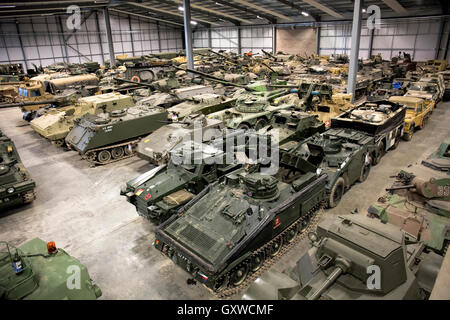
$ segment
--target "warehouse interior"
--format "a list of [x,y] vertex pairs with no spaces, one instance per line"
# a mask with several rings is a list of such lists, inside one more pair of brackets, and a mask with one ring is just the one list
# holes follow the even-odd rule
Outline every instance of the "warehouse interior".
[[[413,239],[421,248],[417,254],[433,256],[433,263],[439,260],[439,271],[423,299],[449,300],[450,256],[447,249],[450,238],[450,225],[448,168],[439,170],[424,169],[422,163],[445,148],[439,163],[449,162],[450,102],[445,98],[450,90],[450,24],[449,3],[443,0],[183,0],[121,1],[117,0],[39,1],[0,2],[0,86],[16,86],[19,97],[21,85],[30,79],[13,80],[14,73],[5,77],[1,65],[21,64],[25,73],[38,75],[47,73],[48,66],[76,66],[80,71],[86,63],[96,62],[104,70],[119,70],[120,60],[132,57],[166,58],[158,54],[164,53],[183,58],[183,62],[175,67],[183,87],[198,83],[188,79],[197,79],[204,58],[224,74],[249,74],[245,61],[265,59],[261,64],[271,70],[292,60],[308,70],[304,74],[314,74],[312,64],[327,69],[322,60],[345,56],[346,72],[335,86],[342,86],[342,94],[350,94],[352,108],[368,101],[375,88],[356,99],[362,65],[368,60],[369,74],[381,65],[390,70],[404,57],[417,67],[418,78],[407,82],[422,83],[421,77],[439,79],[441,98],[429,97],[413,100],[430,109],[429,114],[416,109],[414,117],[424,117],[411,134],[383,154],[381,162],[370,166],[370,174],[361,181],[347,185],[338,206],[317,210],[317,222],[349,214],[366,217],[369,209],[382,198],[398,173],[405,170],[431,181],[444,181],[438,186],[448,194],[439,195],[439,227],[442,250],[427,245],[427,237]],[[259,282],[269,281],[267,274],[296,269],[300,258],[308,252],[313,242],[309,235],[313,230],[297,235],[298,239],[284,246],[283,252],[250,277],[248,266],[242,279],[232,278],[243,272],[238,263],[226,270],[236,285],[219,294],[208,286],[213,276],[197,266],[197,274],[177,265],[180,258],[157,247],[166,238],[158,236],[167,223],[153,224],[126,198],[121,190],[130,181],[160,167],[137,155],[103,165],[92,165],[71,148],[63,148],[29,124],[59,109],[53,105],[39,110],[40,117],[34,114],[31,122],[24,117],[23,100],[8,100],[0,89],[0,131],[14,142],[22,163],[35,183],[35,200],[31,203],[5,208],[0,201],[0,241],[14,248],[36,238],[53,242],[87,268],[90,278],[102,291],[93,298],[112,300],[193,300],[248,299]],[[221,80],[201,81],[201,85],[211,85],[218,95],[226,96],[229,88],[248,90],[252,81],[264,81],[269,77],[233,84],[226,83]],[[289,94],[300,92],[298,78],[278,75],[279,85],[267,85],[270,90],[289,88]],[[403,119],[390,140],[405,134],[409,106],[403,107]],[[159,90],[139,76],[137,88],[149,91],[144,98]],[[393,84],[408,76],[394,77],[382,81],[391,85],[383,101],[391,101]],[[206,196],[199,192],[190,199],[184,210],[188,215],[192,198],[201,206]],[[336,129],[331,117],[324,121],[326,129],[321,135]],[[400,299],[408,297],[395,289],[385,299]],[[333,299],[333,289],[326,288],[315,294]],[[0,161],[0,199],[10,188],[1,185],[2,163]],[[439,61],[443,69],[427,69],[430,61]],[[134,98],[133,105],[140,104],[131,91],[113,90]],[[34,292],[11,298],[41,298]],[[32,251],[29,246],[23,249],[22,263],[27,264],[26,253]],[[426,216],[419,229],[436,221]],[[225,68],[226,61],[244,61],[233,63],[233,72]],[[91,299],[92,295],[74,295],[73,299]],[[393,224],[380,222],[381,228],[394,229]],[[246,262],[253,258],[243,248],[240,256],[247,254]],[[396,236],[406,229],[407,217],[403,229],[396,227]],[[344,157],[342,167],[330,171],[339,172],[349,160]],[[8,298],[6,291],[0,288],[1,298]],[[228,242],[228,248],[239,247],[238,243]],[[329,81],[319,77],[316,83],[325,84]],[[222,86],[219,95],[215,85],[218,81]],[[10,253],[0,260],[15,259]],[[421,269],[412,273],[420,280]],[[146,141],[145,135],[140,134],[139,143]],[[381,297],[368,293],[369,300]],[[278,56],[290,56],[289,60],[280,60]],[[162,146],[169,143],[162,140],[156,143]],[[16,105],[3,107],[5,101]],[[47,246],[43,253],[53,254]],[[257,125],[246,126],[259,131]],[[369,79],[371,89],[376,81]],[[136,81],[130,76],[128,85]],[[368,148],[362,157],[369,157]],[[182,68],[190,70],[179,75]],[[212,182],[204,191],[216,185]],[[0,279],[5,275],[0,267]],[[61,299],[56,294],[49,299]],[[375,18],[378,9],[381,19]],[[364,241],[355,245],[362,248]],[[183,248],[180,255],[190,250]]]

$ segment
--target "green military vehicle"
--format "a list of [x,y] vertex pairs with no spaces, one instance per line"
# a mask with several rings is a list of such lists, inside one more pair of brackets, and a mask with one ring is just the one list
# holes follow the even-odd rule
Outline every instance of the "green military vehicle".
[[141,106],[136,106],[126,109],[114,110],[108,113],[92,114],[87,114],[80,118],[74,120],[74,126],[65,138],[65,143],[72,149],[78,151],[83,158],[93,164],[106,164],[130,157],[134,155],[136,147],[141,138],[163,126],[167,118],[167,111],[163,108],[159,107]]
[[30,122],[32,129],[45,138],[46,138],[54,143],[58,146],[63,146],[65,143],[65,138],[74,125],[74,121],[84,115],[89,114],[93,115],[131,107],[134,105],[132,97],[113,92],[104,94],[81,98],[78,101],[75,105],[52,110],[48,111],[45,115],[35,119]]
[[368,212],[370,216],[377,217],[384,222],[393,224],[401,228],[405,233],[407,238],[413,241],[421,241],[429,248],[440,254],[445,254],[450,243],[450,179],[446,173],[440,172],[418,165],[407,168],[419,176],[410,172],[402,171],[396,176],[396,180],[392,186],[386,189],[388,192],[378,199],[377,203],[368,208]]
[[0,299],[13,300],[94,300],[102,295],[100,288],[91,280],[87,268],[76,259],[61,248],[57,249],[53,241],[46,244],[43,240],[36,238],[27,242],[16,248],[5,242],[0,242]]
[[[126,196],[127,200],[135,206],[139,215],[143,216],[153,222],[158,223],[164,221],[172,215],[182,205],[189,201],[210,183],[215,181],[221,176],[241,166],[236,163],[226,164],[220,164],[210,161],[224,156],[223,151],[212,146],[204,145],[200,146],[195,142],[187,142],[181,144],[175,149],[171,151],[171,160],[166,164],[161,165],[127,182],[127,184],[121,188],[121,195]],[[174,161],[173,157],[181,152],[186,153],[191,153],[193,162],[196,158],[198,163],[187,163]],[[200,149],[200,153],[196,152]]]
[[422,161],[422,165],[429,167],[436,170],[445,171],[450,172],[450,136],[448,136],[440,145],[436,151],[434,152],[424,160]]
[[430,294],[442,263],[442,257],[432,253],[425,253],[423,243],[408,243],[400,230],[394,226],[384,225],[378,221],[359,215],[344,215],[346,216],[328,217],[319,223],[316,232],[310,232],[308,235],[313,247],[299,260],[293,268],[289,268],[283,272],[269,271],[254,281],[241,298],[245,300],[379,300],[419,300],[426,299]]
[[[210,185],[179,210],[177,215],[173,216],[160,225],[156,232],[154,246],[171,259],[191,276],[222,296],[233,294],[267,263],[287,250],[301,232],[306,228],[320,206],[326,199],[326,191],[327,175],[323,173],[294,171],[280,163],[280,169],[276,175],[270,175],[258,172],[248,172],[244,166],[224,176],[214,183]],[[292,175],[285,174],[293,171]]]
[[335,207],[341,199],[345,191],[351,187],[355,182],[364,182],[370,173],[371,161],[370,156],[374,151],[376,147],[374,137],[368,134],[363,132],[345,128],[332,128],[321,134],[316,134],[309,138],[298,143],[294,146],[289,142],[280,146],[280,164],[291,169],[285,173],[289,175],[296,171],[303,172],[322,172],[327,174],[327,181],[326,186],[328,207]]
[[0,209],[3,210],[5,208],[24,203],[31,203],[35,198],[35,183],[31,178],[28,172],[21,161],[19,154],[12,140],[10,139],[0,130]]

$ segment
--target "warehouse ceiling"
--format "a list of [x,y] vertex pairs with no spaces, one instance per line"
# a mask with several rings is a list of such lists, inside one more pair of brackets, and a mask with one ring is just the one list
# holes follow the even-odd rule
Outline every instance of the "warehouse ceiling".
[[[352,20],[353,0],[191,0],[192,23],[195,28],[246,25],[277,24],[337,20]],[[0,19],[50,15],[55,14],[66,14],[67,7],[71,5],[78,5],[83,12],[108,6],[114,12],[133,15],[156,21],[183,24],[183,13],[182,0],[155,0],[147,1],[137,0],[133,1],[103,0],[92,1],[88,0],[74,1],[16,1],[4,2],[0,1]],[[448,14],[448,0],[365,0],[364,9],[374,4],[380,7],[382,17],[398,17]]]

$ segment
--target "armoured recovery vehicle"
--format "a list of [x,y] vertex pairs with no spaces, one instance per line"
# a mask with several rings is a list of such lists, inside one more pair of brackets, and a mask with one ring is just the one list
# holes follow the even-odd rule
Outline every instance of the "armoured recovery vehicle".
[[281,272],[269,271],[254,281],[241,298],[245,300],[366,300],[419,300],[426,299],[430,294],[437,276],[438,271],[442,263],[442,258],[433,253],[425,253],[423,243],[407,243],[403,234],[397,227],[384,225],[378,221],[359,215],[343,215],[345,216],[329,217],[319,223],[316,231],[308,234],[312,247],[305,255],[300,258],[294,267]]
[[[155,223],[159,223],[168,219],[171,215],[175,214],[180,207],[192,199],[195,195],[199,193],[209,184],[215,181],[220,177],[242,166],[236,162],[230,163],[224,163],[224,154],[222,150],[210,145],[201,145],[196,142],[190,141],[179,144],[175,149],[171,151],[171,158],[168,163],[159,166],[129,181],[121,189],[121,195],[126,196],[128,202],[135,206],[138,214]],[[185,155],[190,154],[192,161],[188,162],[180,161],[180,155]],[[215,161],[220,158],[223,161]]]
[[431,168],[437,170],[450,172],[450,136],[448,136],[440,145],[436,151],[434,152],[424,160],[422,162],[423,165]]
[[387,192],[379,198],[377,203],[369,207],[368,212],[370,216],[377,217],[386,223],[390,223],[395,225],[402,229],[405,233],[407,238],[413,241],[420,241],[424,243],[427,248],[431,249],[440,254],[445,254],[450,243],[450,179],[446,173],[440,172],[418,165],[407,168],[409,172],[403,170],[398,173],[395,181],[392,186],[386,189]]
[[19,154],[12,140],[10,139],[0,130],[0,209],[3,210],[5,208],[24,203],[31,203],[35,198],[35,183],[31,178],[28,172],[21,161]]
[[78,99],[78,102],[74,105],[48,111],[45,115],[35,119],[30,122],[32,129],[45,138],[53,142],[58,146],[63,146],[65,143],[65,138],[72,128],[73,128],[75,120],[87,114],[93,114],[93,115],[131,107],[134,105],[132,97],[116,93],[106,93],[106,94],[91,96]]
[[[0,299],[15,300],[94,300],[102,295],[100,288],[91,280],[87,268],[79,261],[75,258],[71,256],[64,250],[56,247],[55,242],[50,242],[46,244],[43,240],[36,238],[21,245],[17,248],[5,242],[0,242]],[[74,278],[78,275],[79,279]]]
[[154,131],[163,126],[167,118],[167,111],[160,107],[137,106],[126,109],[113,110],[108,113],[91,114],[87,114],[80,118],[74,120],[74,126],[68,134],[65,139],[66,144],[72,149],[78,151],[83,158],[93,164],[106,164],[130,157],[134,155],[137,144],[140,140],[140,138]]
[[197,130],[201,142],[207,142],[217,137],[222,134],[222,129],[224,129],[224,125],[222,121],[214,119],[209,119],[201,114],[191,114],[182,121],[173,122],[163,126],[156,130],[151,134],[142,139],[138,144],[137,149],[137,154],[140,158],[157,165],[161,165],[169,161],[170,151],[183,141],[191,140],[197,134],[195,130]]
[[346,128],[331,128],[323,133],[315,135],[292,146],[292,142],[280,146],[280,165],[289,168],[288,175],[298,172],[324,172],[327,176],[326,187],[327,203],[328,207],[335,207],[340,201],[345,191],[351,187],[355,182],[364,182],[370,173],[371,159],[370,155],[374,152],[376,147],[375,138],[371,135],[364,132]]
[[404,122],[406,111],[406,107],[397,103],[385,100],[374,102],[366,102],[347,111],[334,118],[331,119],[331,128],[347,128],[363,132],[372,136],[375,138],[376,148],[371,155],[372,159],[372,164],[375,165],[380,162],[382,157],[388,150],[395,149],[398,145],[403,135]]
[[403,132],[403,138],[407,141],[411,140],[415,130],[423,128],[426,124],[433,111],[434,104],[432,101],[414,97],[408,96],[394,96],[389,98],[390,102],[398,103],[406,106],[405,123]]
[[244,167],[228,174],[211,184],[185,205],[174,215],[159,226],[156,231],[154,247],[170,258],[192,277],[222,295],[230,295],[249,278],[276,256],[281,254],[284,245],[286,249],[306,227],[318,208],[326,198],[326,189],[327,175],[323,173],[309,172],[305,174],[297,171],[292,175],[283,174],[285,168],[281,162],[277,175],[269,175],[258,172],[247,172]]

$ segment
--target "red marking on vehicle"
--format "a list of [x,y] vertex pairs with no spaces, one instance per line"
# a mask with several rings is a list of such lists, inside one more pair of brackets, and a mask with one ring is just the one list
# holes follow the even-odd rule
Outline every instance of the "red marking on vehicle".
[[147,194],[145,197],[145,199],[146,201],[150,199],[151,198],[151,194]]
[[273,229],[274,229],[280,226],[280,221],[278,216],[274,221],[274,225]]

